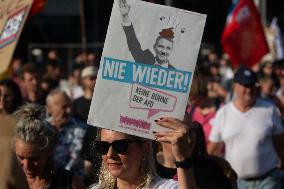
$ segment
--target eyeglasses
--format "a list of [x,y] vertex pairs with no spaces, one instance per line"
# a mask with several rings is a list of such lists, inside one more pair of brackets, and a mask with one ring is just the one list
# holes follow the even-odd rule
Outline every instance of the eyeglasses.
[[124,154],[128,151],[128,147],[130,143],[141,143],[144,141],[140,140],[122,139],[120,140],[116,140],[111,143],[104,141],[96,141],[95,140],[94,145],[98,152],[99,153],[102,155],[106,155],[107,154],[110,147],[111,146],[116,153],[120,154]]

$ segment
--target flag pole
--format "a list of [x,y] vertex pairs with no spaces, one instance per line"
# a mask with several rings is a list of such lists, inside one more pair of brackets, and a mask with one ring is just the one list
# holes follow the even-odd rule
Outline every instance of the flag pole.
[[85,17],[84,4],[84,0],[80,0],[79,3],[80,3],[79,7],[80,5],[80,23],[81,35],[82,51],[84,53],[86,53],[87,45],[86,32]]
[[266,13],[266,0],[254,0],[255,5],[257,6],[261,17],[261,20],[264,26],[267,26]]
[[266,1],[260,1],[259,9],[261,13],[262,23],[266,26],[267,25],[266,14]]

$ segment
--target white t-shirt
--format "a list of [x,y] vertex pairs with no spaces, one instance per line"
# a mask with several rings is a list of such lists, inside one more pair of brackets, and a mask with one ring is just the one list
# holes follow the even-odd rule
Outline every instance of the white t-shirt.
[[[159,177],[155,177],[151,182],[149,188],[150,189],[178,189],[178,182],[171,179],[166,179]],[[87,189],[95,189],[99,188],[99,184],[96,184],[92,186]]]
[[150,187],[148,188],[153,189],[178,189],[178,182],[171,179],[165,179],[160,177],[156,177],[155,180],[154,178],[150,184]]
[[232,167],[237,173],[239,178],[245,178],[259,176],[264,174],[271,169],[276,167],[278,162],[278,156],[273,145],[272,136],[282,134],[283,130],[279,112],[274,105],[271,104],[262,100],[257,100],[255,105],[248,111],[243,113],[236,108],[233,102],[228,103],[218,111],[214,119],[211,120],[212,130],[208,140],[215,142],[225,142],[225,157]]
[[72,100],[74,100],[83,96],[84,94],[84,92],[82,86],[78,85],[71,86],[70,83],[69,84],[67,80],[61,80],[60,82],[59,89],[60,89],[66,93]]

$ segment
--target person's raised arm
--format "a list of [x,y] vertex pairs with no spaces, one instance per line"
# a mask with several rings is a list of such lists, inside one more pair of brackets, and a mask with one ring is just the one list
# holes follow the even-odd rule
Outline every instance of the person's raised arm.
[[197,189],[190,159],[194,145],[194,142],[190,136],[193,135],[189,135],[190,131],[189,127],[187,126],[179,120],[173,118],[165,117],[167,118],[162,118],[156,121],[157,124],[163,127],[170,129],[169,131],[159,132],[154,133],[157,141],[171,144],[173,154],[175,158],[177,166],[177,171],[179,183],[179,189]]
[[122,25],[127,26],[131,25],[131,22],[129,16],[130,9],[130,5],[126,3],[128,2],[125,0],[118,0],[120,11],[122,19]]
[[154,64],[155,60],[155,58],[151,51],[149,49],[143,50],[139,41],[137,37],[133,26],[131,21],[129,17],[130,7],[126,0],[118,0],[119,4],[119,7],[122,19],[122,23],[123,29],[125,34],[128,47],[135,62],[139,63],[150,64]]

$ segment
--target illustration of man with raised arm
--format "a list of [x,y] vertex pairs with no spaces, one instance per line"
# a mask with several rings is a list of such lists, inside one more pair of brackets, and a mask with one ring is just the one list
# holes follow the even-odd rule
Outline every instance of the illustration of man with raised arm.
[[128,47],[135,61],[135,62],[158,66],[166,68],[174,68],[169,62],[169,57],[173,49],[173,41],[174,35],[173,28],[167,28],[162,30],[159,34],[154,45],[154,49],[156,56],[148,49],[144,50],[142,50],[140,42],[139,42],[135,33],[134,28],[129,17],[130,7],[129,3],[128,5],[126,1],[127,0],[119,0],[120,14],[121,12],[123,30],[124,30],[126,36]]

